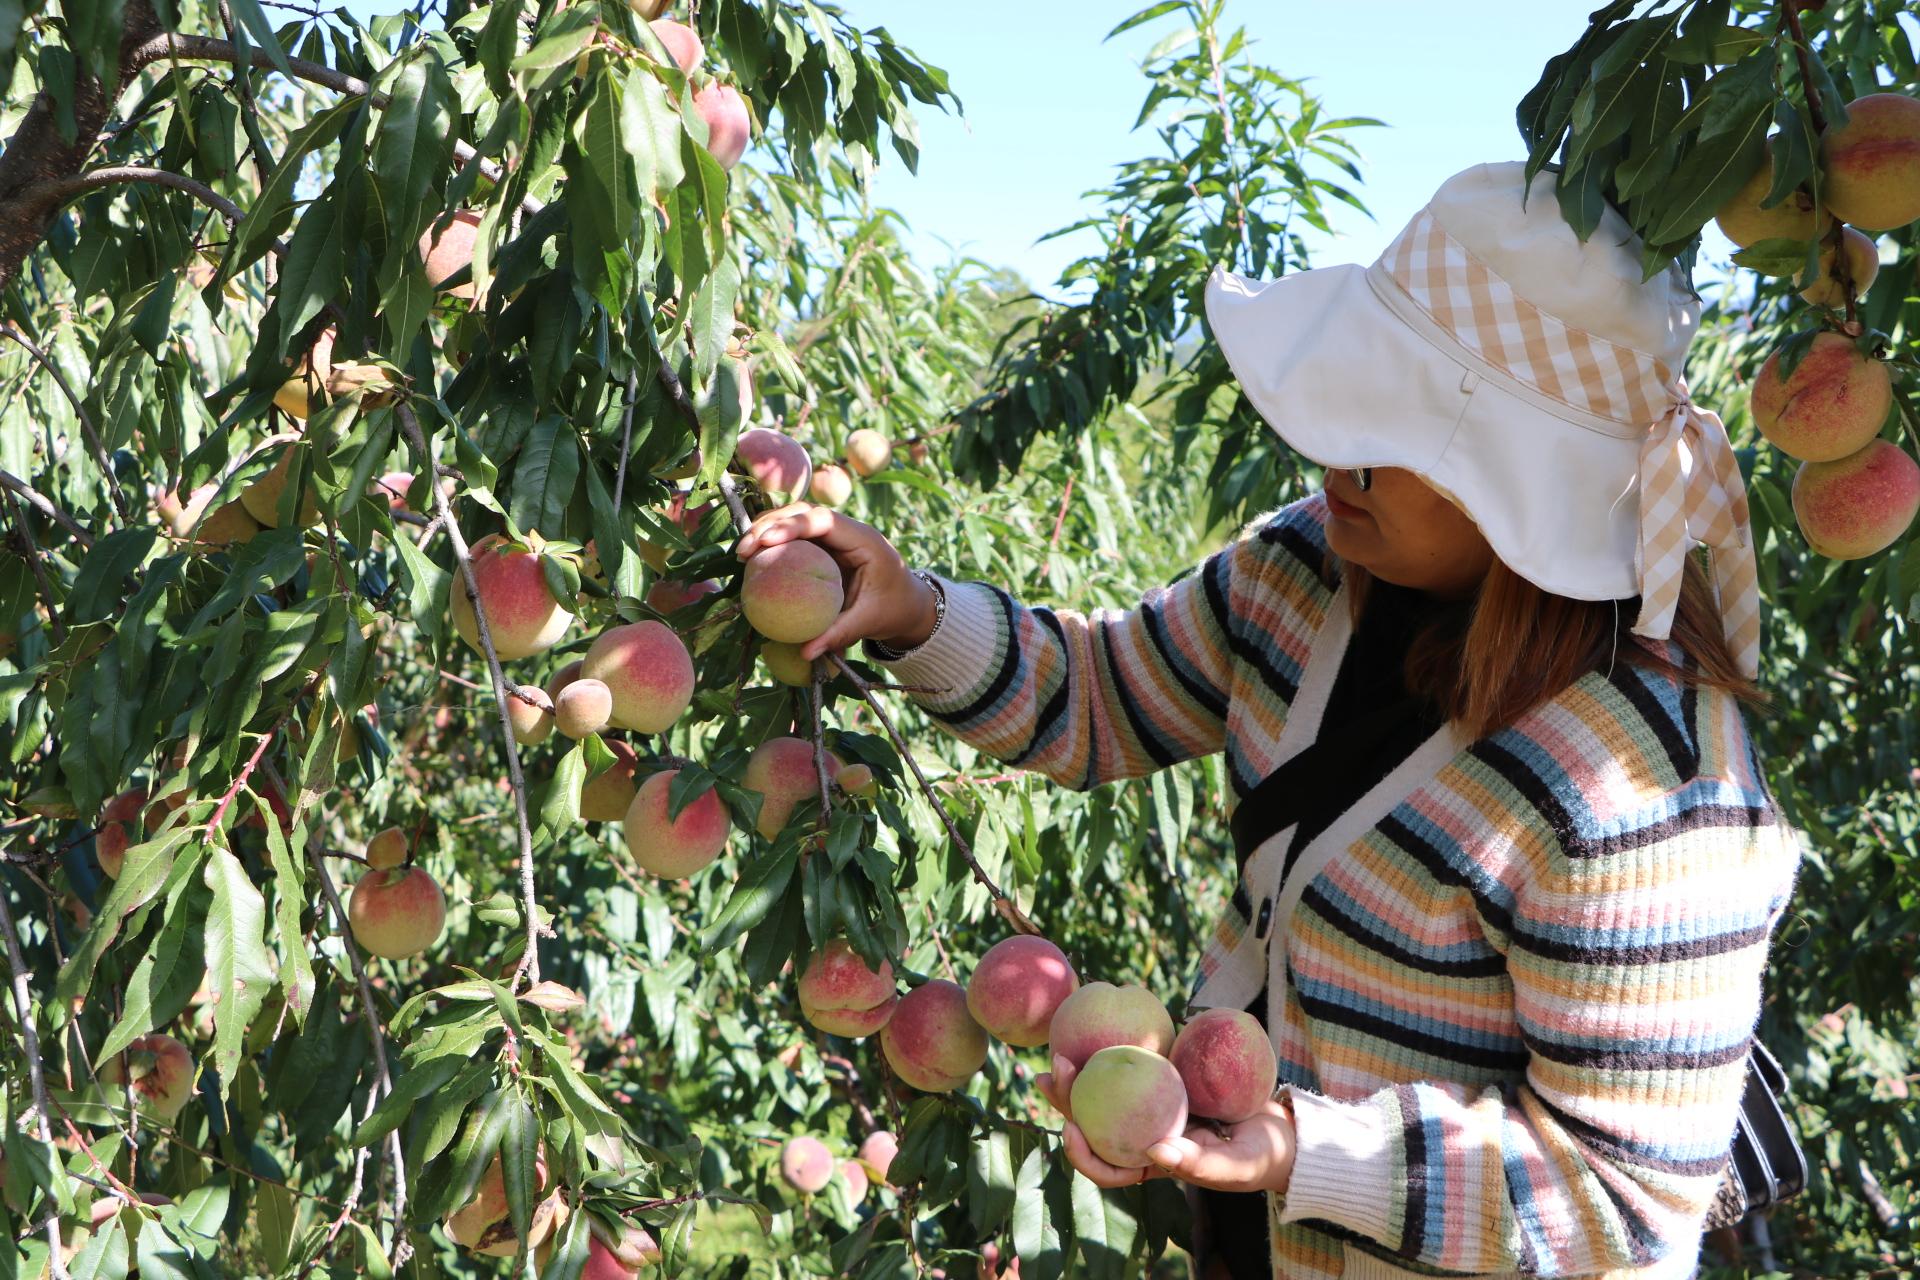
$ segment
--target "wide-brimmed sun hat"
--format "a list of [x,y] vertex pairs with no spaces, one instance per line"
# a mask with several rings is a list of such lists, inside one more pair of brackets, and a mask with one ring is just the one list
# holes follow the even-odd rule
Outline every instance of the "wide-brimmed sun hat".
[[1686,554],[1696,541],[1710,545],[1728,646],[1749,677],[1757,673],[1760,604],[1745,490],[1724,426],[1689,400],[1682,369],[1700,317],[1699,301],[1677,265],[1643,281],[1641,241],[1611,207],[1584,244],[1560,212],[1554,172],[1542,170],[1528,186],[1523,163],[1480,164],[1448,179],[1372,266],[1334,265],[1260,283],[1218,268],[1205,290],[1208,321],[1248,400],[1288,446],[1324,467],[1397,466],[1417,473],[1472,517],[1503,564],[1544,590],[1584,601],[1642,597],[1634,632],[1657,640],[1669,636]]

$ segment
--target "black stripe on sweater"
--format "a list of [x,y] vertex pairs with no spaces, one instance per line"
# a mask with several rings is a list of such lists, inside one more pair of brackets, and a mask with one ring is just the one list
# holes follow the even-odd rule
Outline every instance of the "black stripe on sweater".
[[1492,1071],[1520,1074],[1528,1063],[1528,1055],[1521,1051],[1507,1052],[1445,1040],[1373,1015],[1325,1001],[1295,989],[1304,1012],[1317,1020],[1373,1036],[1399,1049],[1409,1049],[1452,1062]]
[[[1016,768],[1023,767],[1039,750],[1052,726],[1067,714],[1071,689],[1070,671],[1069,678],[1064,678],[1040,710],[1035,723],[1035,727],[1026,747],[1007,759],[1007,763]],[[1063,628],[1051,610],[1033,610],[1034,616],[1055,635],[1056,640],[1065,652],[1066,640]],[[1087,790],[1093,784],[1091,776],[1082,779],[1078,789]]]
[[1633,708],[1654,735],[1674,772],[1676,781],[1690,779],[1698,775],[1700,758],[1695,721],[1696,700],[1692,695],[1691,685],[1681,687],[1681,720],[1677,721],[1648,684],[1648,673],[1643,669],[1623,663],[1610,680],[1611,684]]
[[1641,966],[1680,962],[1720,955],[1764,944],[1770,932],[1768,925],[1764,921],[1748,928],[1699,938],[1623,947],[1578,946],[1532,933],[1523,926],[1511,930],[1512,948],[1559,962],[1610,967]]
[[1528,1034],[1523,1028],[1521,1037],[1535,1057],[1584,1069],[1644,1072],[1673,1071],[1704,1071],[1744,1061],[1751,1049],[1751,1036],[1732,1046],[1701,1051],[1641,1052],[1559,1044]]
[[1167,670],[1192,699],[1211,717],[1224,722],[1227,715],[1227,702],[1223,695],[1187,673],[1183,664],[1183,658],[1166,633],[1164,615],[1160,609],[1143,603],[1141,613],[1146,633]]
[[986,584],[998,602],[1002,615],[1002,629],[1006,639],[1006,651],[1000,667],[979,697],[965,706],[951,711],[934,714],[932,718],[951,724],[963,725],[980,717],[998,702],[1019,677],[1021,657],[1016,636],[1016,605],[1011,596],[999,588]]
[[1428,1192],[1428,1152],[1422,1114],[1413,1085],[1401,1084],[1392,1088],[1400,1112],[1402,1141],[1405,1151],[1406,1198],[1404,1219],[1397,1252],[1408,1258],[1418,1258],[1424,1247]]
[[1512,931],[1512,916],[1505,907],[1480,892],[1428,842],[1395,816],[1390,814],[1375,827],[1379,833],[1399,847],[1423,867],[1436,882],[1466,890],[1482,918],[1504,934]]
[[[1136,739],[1156,766],[1164,768],[1178,762],[1177,752],[1159,740],[1156,729],[1146,718],[1128,684],[1113,651],[1110,628],[1096,627],[1095,633],[1103,655],[1107,672],[1121,708]],[[1097,759],[1100,743],[1097,734],[1089,733],[1089,756]]]
[[[1709,1177],[1719,1173],[1727,1160],[1727,1150],[1720,1150],[1717,1155],[1690,1160],[1664,1160],[1631,1150],[1616,1136],[1575,1115],[1569,1113],[1535,1090],[1533,1095],[1543,1109],[1584,1147],[1618,1165],[1689,1177]],[[1632,1222],[1637,1217],[1623,1205],[1619,1205],[1622,1215]],[[1730,1126],[1726,1136],[1727,1146],[1730,1150],[1733,1130]]]
[[1358,943],[1369,952],[1388,958],[1411,970],[1437,976],[1464,979],[1500,977],[1507,972],[1507,961],[1497,952],[1458,961],[1440,960],[1416,954],[1390,938],[1375,934],[1343,911],[1310,884],[1302,892],[1299,904],[1310,908],[1333,928]]

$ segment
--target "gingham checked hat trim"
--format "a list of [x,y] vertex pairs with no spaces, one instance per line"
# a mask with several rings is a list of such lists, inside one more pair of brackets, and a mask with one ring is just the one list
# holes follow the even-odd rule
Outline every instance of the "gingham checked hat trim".
[[1559,403],[1606,420],[1644,427],[1665,414],[1675,373],[1661,359],[1566,324],[1525,299],[1444,229],[1430,209],[1422,209],[1380,257],[1380,264],[1422,311],[1465,349],[1513,379]]

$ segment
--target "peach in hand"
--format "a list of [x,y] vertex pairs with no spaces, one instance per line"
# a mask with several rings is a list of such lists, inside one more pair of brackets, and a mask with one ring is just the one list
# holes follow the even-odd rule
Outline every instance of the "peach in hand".
[[746,562],[740,599],[750,625],[766,639],[803,645],[824,633],[840,612],[844,596],[840,568],[828,553],[812,541],[796,540],[760,549]]
[[612,724],[641,733],[662,733],[672,726],[690,705],[695,686],[693,663],[684,644],[671,628],[658,621],[648,620],[609,628],[594,640],[582,662],[579,676],[602,681],[612,693]]
[[835,938],[813,956],[798,982],[799,1001],[804,1019],[818,1030],[831,1034],[860,1039],[881,1029],[891,1017],[897,1004],[894,973],[890,962],[883,960],[878,971],[871,970],[844,939]]
[[1047,1043],[1056,1009],[1079,987],[1077,975],[1064,953],[1046,938],[1015,934],[998,942],[984,954],[971,975],[967,990],[967,1005],[975,1020],[993,1036],[1016,1047],[1033,1048]]
[[[472,544],[470,562],[496,656],[504,661],[529,657],[553,647],[565,635],[575,618],[551,593],[538,555],[511,545],[499,534],[489,534]],[[483,653],[473,601],[467,591],[464,575],[456,575],[450,591],[451,614],[457,634],[475,651]]]
[[1076,1074],[1069,1098],[1075,1124],[1079,1126],[1095,1155],[1118,1168],[1144,1168],[1153,1163],[1147,1152],[1154,1144],[1184,1134],[1188,1116],[1187,1096],[1179,1073],[1165,1057],[1134,1045],[1105,1047],[1094,1054]]
[[1835,461],[1803,463],[1793,482],[1791,498],[1796,519],[1812,550],[1836,561],[1858,559],[1882,552],[1904,533],[1920,510],[1920,464],[1892,443],[1878,438],[1857,453]]
[[1852,340],[1838,333],[1824,332],[1817,335],[1790,377],[1782,379],[1779,372],[1780,352],[1771,354],[1753,383],[1750,404],[1755,424],[1765,438],[1793,458],[1813,462],[1830,461],[1855,453],[1878,434],[1893,404],[1891,378],[1886,364],[1863,356]]
[[1181,1029],[1169,1057],[1184,1085],[1189,1107],[1193,1115],[1234,1125],[1252,1117],[1271,1099],[1277,1080],[1277,1062],[1268,1034],[1255,1018],[1240,1009],[1217,1008],[1201,1011]]
[[371,870],[355,883],[349,905],[349,921],[355,940],[371,954],[390,959],[401,959],[424,951],[438,939],[445,922],[445,898],[439,886],[425,870],[416,866],[383,870]]
[[892,1070],[904,1083],[921,1092],[945,1092],[963,1087],[984,1066],[988,1049],[987,1035],[967,1010],[965,992],[954,982],[935,978],[902,997],[880,1033],[881,1048]]
[[624,817],[624,835],[628,849],[638,865],[648,873],[664,879],[683,879],[705,868],[725,850],[732,830],[729,814],[716,792],[710,789],[684,808],[677,818],[670,818],[670,790],[679,770],[667,770],[650,775],[638,789]]
[[1056,1010],[1050,1028],[1051,1052],[1065,1057],[1078,1069],[1102,1048],[1129,1044],[1163,1056],[1171,1050],[1175,1038],[1172,1021],[1159,999],[1139,985],[1116,986],[1098,981],[1083,985],[1064,1000]]
[[134,1039],[123,1053],[109,1059],[99,1069],[99,1079],[116,1093],[123,1082],[130,1081],[138,1109],[169,1125],[178,1115],[192,1096],[196,1074],[194,1062],[183,1044],[170,1035],[152,1034]]

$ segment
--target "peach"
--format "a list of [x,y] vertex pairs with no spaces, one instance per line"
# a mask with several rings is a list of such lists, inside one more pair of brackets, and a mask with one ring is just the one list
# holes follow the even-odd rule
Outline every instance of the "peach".
[[[279,512],[281,500],[289,481],[294,454],[290,445],[282,451],[278,460],[268,472],[246,485],[241,491],[239,499],[247,514],[263,528],[279,528]],[[303,528],[319,521],[317,499],[310,487],[304,486],[295,520]],[[260,452],[273,445],[271,441]]]
[[908,454],[909,462],[915,466],[923,466],[930,460],[930,446],[922,440],[914,440],[908,444]]
[[845,469],[835,464],[827,463],[814,468],[809,488],[809,497],[815,502],[831,508],[840,508],[851,498],[853,487],[852,477]]
[[[424,261],[427,280],[436,288],[457,272],[470,266],[475,255],[481,214],[461,209],[453,213],[451,220],[443,225],[439,217],[422,236],[418,248]],[[470,300],[475,297],[475,284],[471,280],[463,284],[440,290],[456,297]]]
[[[501,1157],[497,1154],[486,1168],[472,1198],[443,1222],[448,1235],[457,1245],[486,1256],[513,1257],[519,1250],[519,1240],[514,1234],[508,1206]],[[540,1247],[566,1220],[570,1209],[557,1190],[534,1207],[527,1244],[530,1250]],[[536,1195],[549,1191],[548,1169],[543,1155],[536,1155],[535,1168]]]
[[582,661],[580,677],[600,680],[610,689],[613,704],[611,723],[622,728],[649,734],[666,732],[690,705],[695,686],[693,664],[686,647],[673,630],[659,621],[648,620],[609,628],[594,640]]
[[650,22],[650,29],[666,48],[673,59],[683,73],[690,76],[703,59],[704,51],[702,42],[693,28],[680,22],[668,19],[661,19]]
[[376,834],[367,844],[364,854],[368,867],[375,871],[390,870],[401,866],[407,861],[410,853],[410,842],[405,832],[397,826],[390,826]]
[[507,700],[508,716],[515,741],[521,745],[535,745],[545,740],[551,733],[554,726],[554,702],[548,694],[537,686],[522,684],[513,687]]
[[1822,140],[1821,157],[1826,175],[1825,196],[1834,216],[1863,230],[1876,232],[1894,230],[1920,218],[1920,100],[1899,93],[1874,93],[1848,103],[1846,127],[1828,130]]
[[1215,1008],[1200,1012],[1181,1029],[1169,1056],[1184,1085],[1189,1109],[1193,1115],[1234,1125],[1257,1114],[1272,1097],[1277,1080],[1277,1061],[1267,1032],[1253,1016],[1239,1009]]
[[690,583],[663,579],[654,583],[645,595],[645,603],[651,608],[664,615],[669,615],[721,590],[721,583],[713,579]]
[[819,1193],[830,1182],[835,1171],[835,1162],[830,1150],[819,1139],[804,1135],[792,1138],[782,1147],[780,1155],[780,1173],[790,1187],[805,1194]]
[[398,960],[422,952],[437,940],[445,923],[445,898],[439,886],[423,868],[417,867],[371,870],[354,885],[349,906],[349,921],[355,940],[372,955]]
[[761,647],[761,658],[771,676],[779,683],[794,687],[809,687],[812,682],[813,663],[801,656],[799,644],[765,641]]
[[1063,951],[1045,938],[1015,934],[998,942],[985,953],[972,971],[967,990],[967,1005],[974,1019],[994,1037],[1016,1047],[1033,1048],[1047,1043],[1054,1013],[1078,987],[1078,977]]
[[1106,1047],[1093,1054],[1074,1078],[1069,1101],[1074,1118],[1093,1152],[1108,1163],[1123,1168],[1144,1168],[1152,1163],[1147,1150],[1156,1143],[1184,1133],[1188,1116],[1187,1096],[1179,1073],[1167,1059],[1139,1046],[1121,1045]]
[[1804,463],[1792,484],[1792,505],[1799,525],[1812,550],[1831,559],[1848,560],[1874,555],[1890,546],[1910,526],[1920,506],[1920,464],[1892,443],[1877,438],[1857,453],[1835,461]]
[[626,1225],[616,1239],[598,1220],[594,1218],[586,1262],[580,1274],[580,1280],[632,1280],[640,1271],[658,1263],[662,1255],[659,1246],[650,1233],[639,1227]]
[[[145,788],[133,788],[122,792],[111,798],[102,808],[99,829],[95,836],[95,853],[102,871],[108,878],[117,879],[123,869],[126,850],[138,841],[146,832],[136,830],[135,823],[140,822],[150,794]],[[153,825],[154,815],[148,814],[143,825],[149,830]]]
[[838,1166],[839,1175],[846,1186],[849,1201],[857,1204],[865,1198],[870,1188],[868,1176],[860,1163],[851,1159],[842,1159]]
[[192,1057],[182,1043],[170,1035],[152,1034],[133,1039],[123,1053],[107,1060],[99,1069],[99,1079],[117,1094],[123,1081],[130,1081],[138,1110],[168,1125],[177,1117],[193,1094],[196,1072]]
[[1162,1055],[1170,1051],[1175,1038],[1172,1021],[1159,999],[1143,987],[1131,984],[1120,986],[1098,981],[1085,984],[1066,998],[1056,1010],[1049,1030],[1052,1054],[1065,1057],[1076,1067],[1082,1067],[1098,1050],[1113,1046],[1135,1046]]
[[[1715,220],[1726,237],[1742,248],[1770,239],[1809,240],[1824,232],[1824,226],[1816,223],[1812,197],[1797,189],[1791,192],[1778,204],[1768,210],[1759,207],[1771,189],[1773,178],[1773,144],[1770,138],[1765,147],[1765,157],[1749,180],[1716,212]],[[1832,225],[1829,217],[1824,225]]]
[[851,433],[846,442],[846,456],[849,467],[860,477],[867,478],[886,468],[890,462],[892,451],[892,442],[879,431],[868,428],[861,428]]
[[636,797],[637,755],[630,746],[617,740],[602,739],[615,757],[614,763],[587,781],[582,788],[579,806],[580,817],[588,821],[624,821]]
[[960,1088],[984,1066],[988,1048],[987,1035],[967,1011],[965,991],[952,981],[937,979],[924,983],[900,999],[892,1016],[880,1032],[881,1048],[894,1073],[909,1086],[923,1092],[943,1092]]
[[748,559],[742,581],[741,600],[748,622],[766,639],[803,645],[824,633],[838,615],[844,599],[840,567],[826,551],[812,541],[796,540],[764,548]]
[[[771,840],[784,828],[798,804],[818,796],[819,782],[811,743],[790,736],[766,740],[749,757],[743,776],[743,786],[761,794],[763,799],[756,828],[764,838]],[[838,776],[842,763],[829,752],[824,759],[829,782]]]
[[1779,351],[1768,357],[1755,380],[1749,401],[1754,421],[1762,435],[1788,455],[1802,461],[1828,461],[1854,454],[1878,434],[1892,406],[1892,385],[1887,365],[1864,357],[1851,340],[1836,332],[1818,334],[1789,379],[1779,377]]
[[710,789],[686,806],[676,818],[670,818],[670,789],[679,770],[667,770],[650,775],[638,789],[624,816],[624,833],[627,847],[638,865],[652,875],[665,879],[682,879],[706,868],[725,850],[732,832],[730,816],[716,791]]
[[[575,618],[551,593],[538,556],[496,534],[487,534],[471,546],[470,560],[496,655],[503,661],[529,657],[549,649],[562,640]],[[463,574],[456,572],[450,591],[451,612],[456,631],[475,651],[482,651],[473,599],[469,594]]]
[[294,362],[295,372],[275,394],[273,403],[295,418],[304,420],[309,417],[312,394],[329,380],[333,369],[332,354],[336,331],[330,327],[321,331],[306,354]]
[[598,679],[583,677],[568,684],[554,701],[554,723],[562,734],[577,741],[607,726],[613,709],[613,698],[610,688]]
[[714,82],[694,94],[693,106],[709,128],[708,149],[724,170],[732,169],[743,156],[751,137],[751,118],[747,105],[736,88]]
[[[1875,280],[1879,269],[1878,250],[1871,238],[1849,227],[1844,227],[1842,236],[1852,297],[1862,296]],[[1833,274],[1835,255],[1833,247],[1827,244],[1820,253],[1820,276],[1812,285],[1801,291],[1800,296],[1810,304],[1837,309],[1844,308],[1850,296]]]
[[660,17],[668,7],[671,0],[627,0],[630,9],[638,16],[644,20],[650,20]]
[[858,1039],[880,1030],[892,1016],[897,1002],[893,969],[889,961],[883,960],[878,971],[871,970],[844,939],[835,938],[813,955],[797,986],[802,1015],[809,1024],[826,1033]]
[[208,505],[219,490],[218,484],[208,483],[193,490],[183,505],[173,492],[163,495],[157,507],[174,535],[203,545],[218,546],[249,541],[262,528],[236,497],[209,512]]
[[878,790],[877,780],[871,768],[863,763],[857,763],[844,768],[837,779],[838,786],[849,795],[867,797],[875,795]]
[[798,500],[809,490],[812,473],[811,462],[803,448],[790,437],[781,432],[754,426],[742,432],[736,440],[735,461],[776,506]]
[[413,477],[409,472],[395,472],[384,473],[369,484],[369,495],[388,504],[390,510],[398,511],[407,509],[409,492]]
[[575,659],[556,669],[549,678],[545,691],[549,699],[555,699],[569,684],[580,678],[584,660]]
[[892,1161],[898,1151],[898,1140],[890,1131],[876,1130],[863,1141],[858,1151],[858,1158],[866,1163],[872,1174],[884,1183],[887,1179]]

